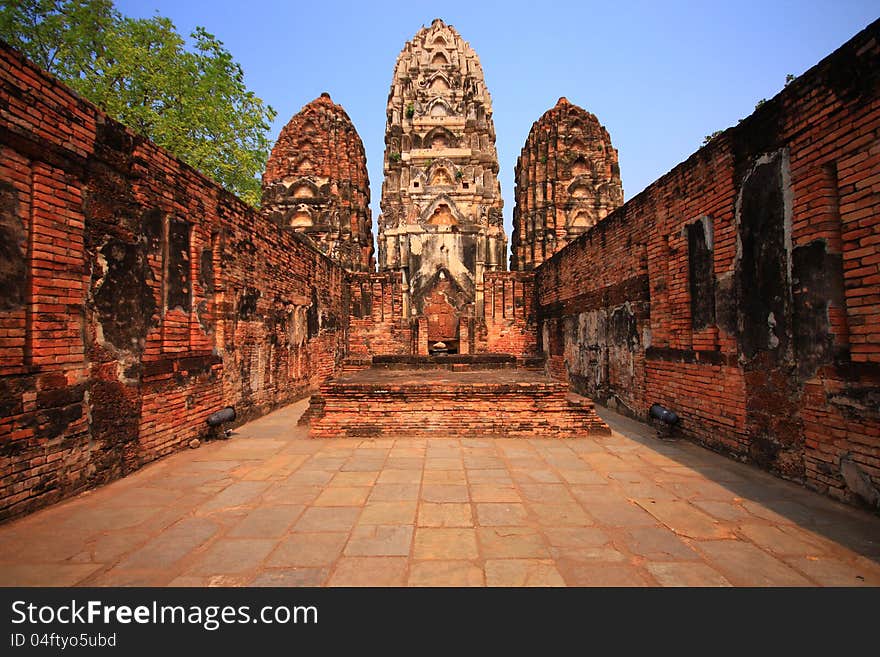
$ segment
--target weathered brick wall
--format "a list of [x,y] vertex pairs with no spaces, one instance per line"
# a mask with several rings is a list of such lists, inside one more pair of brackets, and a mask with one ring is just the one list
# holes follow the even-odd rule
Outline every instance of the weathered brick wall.
[[475,341],[476,353],[504,353],[519,356],[535,356],[537,349],[535,305],[534,307],[535,289],[534,275],[530,272],[505,272],[486,272],[484,279],[484,321],[476,320]]
[[842,499],[877,499],[880,474],[880,220],[880,23],[874,23],[734,128],[730,128],[536,270],[540,340],[554,372],[567,375],[574,388],[643,418],[651,403],[659,402],[682,414],[681,432],[714,448],[727,451]]
[[354,358],[366,359],[375,355],[413,354],[413,339],[411,322],[403,317],[403,295],[402,276],[400,272],[382,272],[377,274],[361,273],[351,273],[350,280],[351,315],[349,322],[347,356]]
[[255,416],[301,395],[331,373],[344,352],[349,288],[346,272],[173,157],[118,124],[4,46],[0,48],[0,518],[13,516],[120,476],[207,433],[205,416],[227,404],[235,405],[241,419]]

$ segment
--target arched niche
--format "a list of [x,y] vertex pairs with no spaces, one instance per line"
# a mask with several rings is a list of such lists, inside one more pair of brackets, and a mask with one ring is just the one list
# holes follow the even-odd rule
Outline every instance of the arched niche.
[[450,115],[449,108],[443,103],[438,102],[432,105],[429,114],[432,117],[445,117]]
[[583,156],[578,156],[572,164],[571,169],[571,173],[572,177],[584,175],[590,175],[592,172],[592,167],[588,160]]
[[290,216],[289,225],[292,228],[300,228],[311,227],[314,223],[311,213],[306,208],[299,208]]
[[452,176],[445,167],[438,167],[431,173],[430,182],[431,186],[450,186],[454,184]]
[[575,211],[569,222],[569,226],[575,228],[589,228],[596,224],[596,215],[589,209],[583,208]]
[[428,88],[431,92],[436,93],[441,93],[447,91],[451,88],[449,83],[444,76],[435,76],[431,81]]
[[457,147],[457,141],[452,132],[445,128],[438,126],[431,130],[425,137],[422,143],[424,148],[438,149],[453,148]]
[[431,66],[445,66],[449,64],[449,61],[445,54],[441,51],[436,51],[431,60]]
[[305,174],[310,173],[313,169],[313,165],[308,158],[303,157],[296,163],[293,169],[295,173],[300,174]]
[[439,203],[434,209],[427,222],[429,225],[444,226],[457,226],[458,224],[457,220],[450,208],[446,203]]
[[420,214],[420,223],[431,225],[440,225],[457,226],[469,223],[466,217],[463,216],[453,200],[446,193],[442,193],[436,199],[426,207],[425,211]]
[[293,187],[291,196],[294,198],[314,198],[315,194],[311,186],[307,184],[298,184]]
[[595,192],[591,186],[581,182],[577,182],[571,186],[568,191],[571,198],[576,199],[589,199],[594,198]]

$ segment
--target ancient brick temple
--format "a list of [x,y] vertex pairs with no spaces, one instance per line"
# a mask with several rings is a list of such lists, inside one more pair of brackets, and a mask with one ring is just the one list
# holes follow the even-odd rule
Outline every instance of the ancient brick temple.
[[615,150],[596,118],[563,100],[535,124],[518,163],[513,271],[507,271],[491,107],[477,56],[452,28],[437,19],[403,48],[390,94],[377,271],[373,271],[368,186],[363,147],[345,112],[325,96],[307,105],[282,132],[264,176],[264,209],[256,211],[158,147],[112,119],[5,45],[0,48],[0,519],[19,515],[133,471],[214,431],[205,419],[230,404],[241,422],[308,395],[314,400],[307,418],[314,436],[417,435],[589,436],[609,431],[593,409],[593,399],[644,421],[655,402],[678,413],[677,434],[845,501],[880,507],[880,46],[879,20],[623,205]]
[[374,270],[372,224],[369,206],[370,195],[365,153],[361,139],[346,112],[325,93],[305,106],[283,129],[271,153],[262,181],[263,191],[262,205],[268,217],[280,226],[299,234],[320,251],[350,271],[370,271]]
[[532,270],[624,203],[617,152],[612,146],[609,134],[594,115],[562,98],[533,125],[516,165],[515,176],[516,186],[511,255],[511,270]]
[[502,225],[502,204],[491,102],[477,54],[452,27],[437,19],[408,42],[397,59],[387,106],[386,149],[378,237],[380,270],[401,273],[403,314],[427,318],[426,340],[431,346],[439,342],[452,352],[460,351],[460,321],[470,310],[479,320],[484,310],[484,273],[490,271],[504,270],[507,244]]

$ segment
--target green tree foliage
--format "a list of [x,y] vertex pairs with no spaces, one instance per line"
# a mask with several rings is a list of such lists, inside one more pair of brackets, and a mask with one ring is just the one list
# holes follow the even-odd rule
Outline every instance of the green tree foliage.
[[254,206],[260,199],[259,174],[263,172],[271,144],[267,136],[275,111],[245,87],[243,71],[218,39],[199,26],[186,42],[169,19],[158,16],[146,20],[122,17],[110,0],[5,0],[0,7],[0,37],[117,119],[162,146]]

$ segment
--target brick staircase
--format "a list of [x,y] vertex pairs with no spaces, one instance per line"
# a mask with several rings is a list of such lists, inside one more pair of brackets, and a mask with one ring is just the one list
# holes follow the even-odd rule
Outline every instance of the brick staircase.
[[387,357],[374,359],[373,365],[366,369],[344,371],[323,385],[301,420],[311,423],[310,435],[315,438],[401,436],[418,437],[573,437],[591,434],[607,434],[611,431],[595,412],[592,401],[569,392],[567,385],[549,378],[541,370],[538,362],[523,363],[510,356],[495,354],[479,354],[471,356]]

